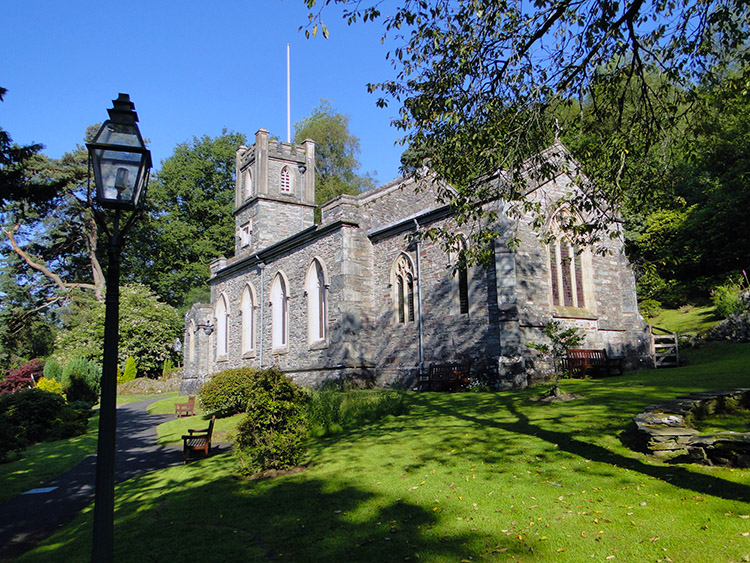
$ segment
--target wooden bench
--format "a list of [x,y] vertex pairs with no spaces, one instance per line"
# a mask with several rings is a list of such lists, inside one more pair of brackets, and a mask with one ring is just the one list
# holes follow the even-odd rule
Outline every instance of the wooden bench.
[[211,443],[212,433],[216,417],[212,416],[208,427],[204,429],[188,429],[188,435],[183,435],[182,438],[184,442],[183,451],[183,462],[187,461],[190,453],[197,452],[203,452],[204,456],[208,458],[211,448]]
[[602,349],[569,349],[566,356],[563,360],[563,368],[567,370],[570,377],[587,377],[585,376],[598,377],[611,376],[616,374],[623,375],[623,358],[618,357],[612,358],[607,356],[606,350]]
[[418,375],[418,391],[455,391],[460,388],[468,386],[470,379],[471,361],[464,361],[462,362],[453,362],[442,364],[431,364],[428,369],[427,373]]
[[188,401],[184,403],[175,403],[175,414],[178,418],[184,416],[190,416],[194,415],[194,409],[196,396],[189,396]]

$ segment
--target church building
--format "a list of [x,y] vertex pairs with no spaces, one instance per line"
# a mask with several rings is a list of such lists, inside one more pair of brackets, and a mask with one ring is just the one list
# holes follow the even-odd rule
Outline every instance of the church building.
[[[638,313],[634,277],[619,239],[605,240],[598,249],[579,249],[566,241],[551,210],[545,238],[527,221],[509,218],[501,201],[486,204],[497,212],[500,236],[492,243],[490,264],[456,268],[458,254],[468,243],[470,226],[456,224],[450,206],[440,202],[429,175],[423,179],[401,178],[355,196],[342,195],[322,205],[320,223],[315,223],[315,144],[309,140],[300,145],[275,141],[261,128],[252,147],[240,146],[236,155],[235,256],[218,258],[210,264],[211,303],[194,305],[186,316],[182,393],[193,393],[210,375],[230,368],[275,366],[301,385],[316,386],[332,378],[362,385],[415,387],[418,374],[433,364],[458,360],[471,361],[471,377],[496,389],[523,387],[543,376],[538,353],[527,345],[546,341],[540,330],[553,319],[582,330],[585,348],[605,348],[609,356],[624,356],[630,366],[648,365],[649,328]],[[562,166],[559,174],[533,191],[539,202],[550,206],[576,189],[573,172]],[[440,244],[412,236],[429,227],[443,226],[460,235],[456,251],[446,253]],[[557,143],[545,157],[555,159],[568,152]],[[508,244],[510,237],[519,242],[511,248]]]

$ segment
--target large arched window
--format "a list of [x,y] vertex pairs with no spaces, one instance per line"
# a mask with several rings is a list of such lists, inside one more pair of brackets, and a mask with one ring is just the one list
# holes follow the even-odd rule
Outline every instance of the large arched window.
[[275,349],[287,347],[288,339],[288,323],[289,319],[288,310],[288,294],[287,283],[282,273],[280,271],[274,278],[271,289],[272,325],[272,344]]
[[290,194],[293,192],[292,186],[292,178],[289,166],[284,166],[281,171],[280,176],[280,189],[281,193]]
[[412,263],[408,256],[402,253],[395,262],[392,274],[392,285],[395,289],[394,302],[397,323],[414,322],[414,271]]
[[552,237],[548,245],[548,262],[550,281],[550,298],[553,306],[583,309],[593,304],[593,300],[589,294],[588,288],[592,287],[590,278],[591,274],[591,265],[590,254],[586,251],[582,250],[566,239],[565,233],[559,224],[566,219],[564,214],[558,214],[552,225]]
[[254,292],[251,286],[247,285],[243,290],[241,299],[242,332],[241,345],[243,354],[252,352],[255,348],[255,299]]
[[228,323],[229,311],[226,300],[224,295],[220,295],[217,301],[215,312],[216,320],[216,353],[219,358],[227,355],[228,345]]
[[551,241],[549,248],[549,267],[550,271],[552,304],[556,306],[561,306],[579,308],[586,308],[582,259],[580,250],[565,239]]
[[326,340],[327,311],[326,287],[324,270],[320,262],[317,258],[312,261],[307,272],[305,288],[307,298],[308,328],[308,339],[310,343],[322,342]]

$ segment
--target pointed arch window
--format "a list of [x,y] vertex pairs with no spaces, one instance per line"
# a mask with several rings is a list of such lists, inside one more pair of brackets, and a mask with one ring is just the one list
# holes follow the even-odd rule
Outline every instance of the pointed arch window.
[[185,363],[192,362],[195,357],[195,333],[196,329],[194,321],[191,320],[188,329],[186,339],[187,340],[185,348],[186,352],[186,358]]
[[288,324],[289,320],[288,309],[288,303],[289,295],[285,278],[280,271],[274,278],[271,288],[272,328],[272,343],[274,348],[283,348],[287,346],[288,340]]
[[459,314],[469,314],[469,274],[466,261],[467,245],[466,240],[461,236],[457,239],[454,259],[456,268],[455,271],[455,276],[457,288]]
[[555,239],[549,245],[549,267],[552,305],[577,308],[586,308],[584,281],[584,273],[582,251],[565,239]]
[[226,356],[228,348],[228,320],[229,312],[226,300],[224,295],[221,295],[217,302],[215,311],[216,321],[216,353],[218,357]]
[[308,339],[310,343],[322,342],[326,340],[327,322],[327,305],[326,286],[324,270],[320,261],[316,258],[311,263],[307,273],[306,280],[307,309],[308,315]]
[[247,354],[255,350],[255,298],[253,289],[248,285],[243,290],[241,298],[242,334],[241,344],[242,348],[242,353]]
[[292,193],[292,181],[291,174],[290,170],[288,166],[284,166],[281,171],[280,176],[280,189],[281,193],[290,194]]
[[396,311],[396,318],[398,323],[414,322],[415,318],[414,311],[414,296],[415,282],[413,265],[407,254],[401,254],[395,263],[393,271],[393,281],[392,285],[396,290],[394,303]]
[[551,236],[548,245],[548,264],[550,279],[550,297],[552,306],[579,309],[589,308],[595,306],[593,293],[592,266],[590,251],[577,247],[566,238],[566,232],[562,225],[578,223],[577,218],[571,215],[569,209],[562,209],[556,213],[551,223]]

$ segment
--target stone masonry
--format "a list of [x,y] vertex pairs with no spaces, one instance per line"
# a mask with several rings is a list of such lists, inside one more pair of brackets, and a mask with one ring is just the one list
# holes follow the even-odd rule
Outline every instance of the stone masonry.
[[[494,262],[488,267],[468,267],[462,290],[450,256],[437,244],[416,239],[412,235],[431,226],[442,226],[469,237],[468,227],[456,225],[449,207],[438,201],[431,178],[397,180],[356,196],[340,196],[322,206],[322,223],[314,225],[314,142],[296,146],[269,140],[267,131],[259,130],[253,147],[240,147],[237,153],[236,228],[235,256],[218,258],[211,265],[211,304],[196,304],[186,315],[183,392],[193,392],[207,377],[226,368],[276,366],[300,383],[314,387],[332,378],[362,385],[413,387],[418,373],[432,364],[461,359],[472,360],[472,376],[495,388],[524,387],[541,373],[527,344],[545,340],[539,330],[553,318],[584,330],[587,347],[606,348],[610,356],[626,356],[632,366],[647,363],[648,328],[637,312],[634,279],[619,240],[608,240],[605,254],[584,249],[577,259],[578,307],[553,305],[550,251],[527,221],[511,221],[504,215],[501,201],[486,204],[498,212],[501,234],[493,246]],[[535,191],[552,202],[577,189],[568,173],[562,173]],[[506,246],[507,235],[514,234],[521,243],[516,249]],[[287,290],[283,299],[273,293],[281,286]],[[555,145],[557,153],[567,154],[563,146]],[[242,304],[250,295],[253,307]]]

